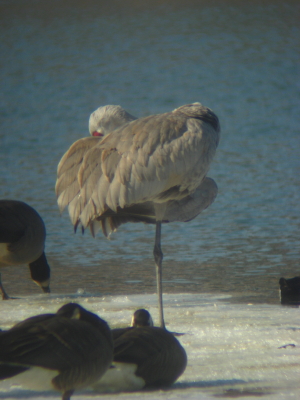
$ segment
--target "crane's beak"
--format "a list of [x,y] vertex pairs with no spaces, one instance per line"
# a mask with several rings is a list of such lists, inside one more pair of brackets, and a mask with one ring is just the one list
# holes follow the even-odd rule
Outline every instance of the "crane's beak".
[[92,136],[104,136],[103,133],[96,131],[95,130],[92,134]]
[[46,287],[41,286],[42,289],[44,293],[50,293],[51,292],[50,289],[49,284],[48,286],[44,286]]

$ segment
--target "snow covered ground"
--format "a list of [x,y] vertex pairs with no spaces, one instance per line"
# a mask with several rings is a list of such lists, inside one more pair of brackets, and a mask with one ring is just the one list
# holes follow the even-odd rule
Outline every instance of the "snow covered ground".
[[[131,393],[103,394],[95,393],[88,389],[74,394],[73,399],[156,399],[201,399],[236,398],[291,399],[300,399],[300,308],[271,305],[232,304],[228,300],[231,296],[203,294],[165,294],[164,299],[166,325],[170,331],[185,333],[179,339],[186,350],[188,357],[188,365],[185,372],[175,384],[167,390],[147,391]],[[17,322],[33,315],[55,311],[62,305],[71,301],[77,302],[104,318],[112,328],[129,324],[132,313],[135,309],[143,307],[148,309],[154,318],[154,322],[158,320],[156,295],[144,295],[93,297],[80,292],[73,295],[30,296],[0,303],[0,329],[7,329]],[[45,399],[49,400],[61,398],[58,392],[37,392],[29,391],[17,386],[12,386],[3,380],[0,384],[0,399],[12,399],[31,398],[36,400]]]

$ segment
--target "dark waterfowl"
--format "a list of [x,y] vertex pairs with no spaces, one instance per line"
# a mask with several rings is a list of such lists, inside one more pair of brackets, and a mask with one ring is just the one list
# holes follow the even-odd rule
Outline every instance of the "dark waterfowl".
[[154,325],[152,317],[150,313],[145,309],[139,309],[135,311],[132,317],[131,324],[132,327],[153,326]]
[[[145,309],[137,309],[132,316],[131,323],[131,327],[137,327],[154,326],[154,325],[151,314]],[[117,338],[119,334],[123,334],[125,329],[126,330],[131,328],[129,327],[125,328],[116,328],[112,330],[112,332],[113,338]]]
[[300,305],[300,276],[296,276],[298,277],[290,278],[291,279],[280,278],[279,282],[280,292],[280,300],[282,305]]
[[56,314],[45,314],[32,317],[17,324],[9,330],[0,332],[0,380],[9,379],[22,384],[31,390],[56,390],[62,392],[62,400],[69,400],[74,391],[91,385],[100,378],[111,364],[113,356],[113,343],[110,329],[104,320],[75,303],[69,303],[60,308]]
[[[44,251],[46,232],[43,220],[35,210],[24,202],[13,200],[0,200],[0,268],[23,264],[28,264],[33,281],[40,286],[45,293],[50,293],[49,283],[50,281],[50,269]],[[9,297],[3,287],[0,273],[0,290],[3,299],[8,299]]]
[[[112,366],[93,387],[97,391],[128,391],[139,390],[143,388],[155,388],[168,386],[175,382],[184,371],[187,364],[187,356],[184,349],[174,335],[163,328],[148,325],[150,318],[142,318],[147,325],[143,326],[135,323],[133,327],[112,330],[114,345],[114,361]],[[142,313],[145,316],[144,310],[138,310],[137,317]]]
[[[163,254],[161,248],[161,224],[175,221],[186,222],[194,218],[214,201],[217,194],[217,184],[211,179],[206,177],[219,142],[220,132],[219,120],[213,111],[199,103],[195,103],[182,106],[170,112],[136,119],[124,111],[120,115],[120,106],[106,106],[98,109],[95,127],[89,127],[93,137],[80,139],[72,145],[62,158],[58,166],[56,189],[59,207],[62,212],[66,206],[75,229],[81,224],[83,230],[88,227],[94,236],[100,226],[107,237],[122,224],[129,222],[141,222],[155,224],[156,230],[153,254],[155,259],[160,326],[164,327],[162,295],[162,266]],[[100,135],[106,135],[103,139],[95,136]],[[100,130],[95,128],[100,125]],[[114,123],[110,123],[113,117]]]

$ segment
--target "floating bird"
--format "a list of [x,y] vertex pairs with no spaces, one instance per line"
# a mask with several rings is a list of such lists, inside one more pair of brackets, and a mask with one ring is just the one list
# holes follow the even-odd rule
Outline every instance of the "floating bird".
[[184,349],[172,333],[163,328],[151,326],[152,320],[150,313],[147,310],[141,309],[136,311],[132,319],[133,327],[116,329],[112,329],[112,334],[114,342],[114,361],[112,365],[97,383],[93,385],[94,390],[99,391],[126,391],[139,390],[143,388],[158,387],[165,387],[174,383],[185,370],[187,362],[187,356]]
[[[22,264],[28,264],[33,281],[41,287],[44,292],[49,293],[50,269],[44,251],[46,232],[43,220],[35,210],[24,202],[13,200],[0,200],[0,267],[10,266]],[[3,299],[10,299],[2,286],[0,273],[0,291]]]
[[75,303],[69,303],[60,308],[56,314],[45,314],[32,317],[17,324],[8,331],[0,332],[0,380],[9,379],[33,390],[56,390],[62,392],[62,400],[68,400],[75,390],[86,387],[97,381],[111,364],[113,355],[113,345],[111,332],[106,322],[94,314]]
[[[125,111],[120,115],[122,108],[118,106],[109,106],[101,107],[91,115],[90,131],[93,136],[76,141],[65,154],[58,165],[58,175],[56,185],[58,204],[61,211],[67,206],[71,220],[75,229],[81,224],[83,230],[89,226],[93,236],[101,225],[104,236],[108,236],[122,224],[128,222],[142,222],[156,224],[154,249],[160,322],[161,327],[165,326],[163,314],[162,291],[162,264],[163,254],[161,248],[161,224],[175,221],[186,222],[194,218],[214,201],[217,194],[217,185],[212,179],[205,177],[219,142],[220,130],[218,117],[208,108],[198,103],[192,103],[178,108],[171,112],[136,119]],[[105,135],[100,138],[94,135]]]
[[281,304],[284,305],[300,305],[300,276],[296,276],[298,277],[290,278],[291,279],[280,278],[279,282],[280,290],[280,296]]

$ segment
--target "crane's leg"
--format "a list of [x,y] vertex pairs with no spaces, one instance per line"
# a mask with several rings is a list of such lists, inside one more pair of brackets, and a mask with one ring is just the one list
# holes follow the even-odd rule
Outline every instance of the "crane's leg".
[[2,298],[3,300],[7,300],[11,298],[9,297],[4,289],[3,284],[2,286],[1,272],[0,275],[0,293],[2,293]]
[[163,312],[162,286],[162,266],[163,254],[161,248],[161,221],[157,221],[156,226],[155,243],[153,252],[155,261],[156,273],[157,287],[158,301],[159,313],[160,323],[160,327],[165,329],[165,326]]

